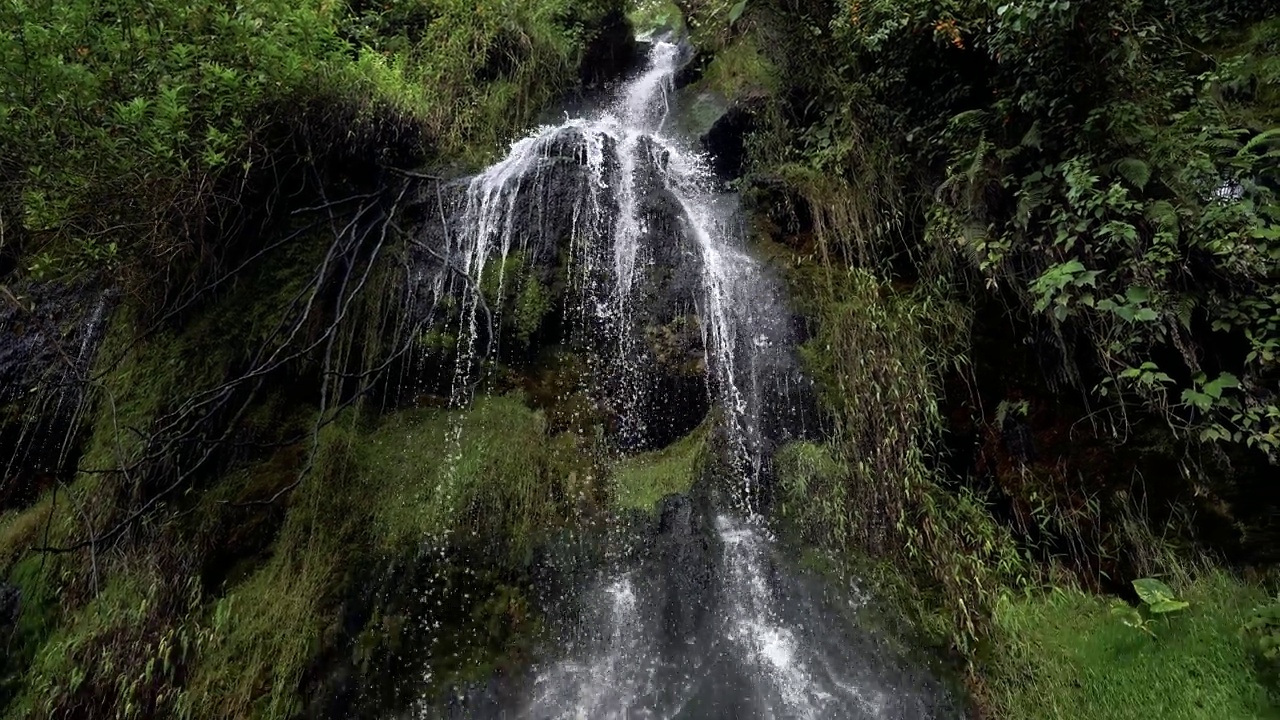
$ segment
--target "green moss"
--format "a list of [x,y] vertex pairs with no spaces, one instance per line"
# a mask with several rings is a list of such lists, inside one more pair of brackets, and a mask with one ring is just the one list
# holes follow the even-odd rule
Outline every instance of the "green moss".
[[[372,486],[379,488],[373,511],[373,534],[379,546],[392,551],[467,526],[483,537],[491,537],[515,558],[528,550],[539,533],[564,519],[566,499],[577,494],[590,475],[590,462],[563,441],[557,442],[547,436],[544,416],[511,397],[479,398],[467,413],[432,410],[405,411],[388,417],[363,441],[360,453],[363,470]],[[565,463],[579,469],[562,476]]]
[[1280,716],[1257,681],[1239,630],[1253,607],[1266,599],[1264,593],[1216,571],[1179,590],[1192,605],[1188,610],[1154,622],[1154,638],[1126,625],[1110,612],[1107,601],[1072,590],[1005,599],[996,609],[998,671],[992,675],[992,702],[1001,717],[1036,719],[1077,718],[1204,720],[1211,718],[1275,718]]
[[776,67],[760,49],[755,34],[746,34],[717,52],[698,85],[700,89],[715,92],[732,102],[752,98],[776,95],[781,85]]
[[626,457],[618,461],[613,473],[616,506],[625,509],[637,509],[650,512],[654,511],[658,502],[669,494],[688,492],[698,477],[704,461],[709,423],[705,422],[683,438],[663,449]]
[[344,425],[330,425],[322,431],[315,462],[292,497],[283,529],[275,543],[270,561],[233,588],[207,611],[201,625],[211,634],[191,675],[181,706],[196,716],[285,718],[295,716],[301,709],[299,690],[303,674],[322,644],[345,568],[363,552],[359,542],[369,518],[360,504],[370,490],[363,486],[357,463],[358,435]]
[[0,574],[6,572],[36,540],[44,521],[48,520],[50,509],[49,497],[46,497],[35,505],[22,511],[10,511],[0,515]]
[[59,583],[54,563],[35,556],[29,556],[16,564],[8,574],[7,581],[19,589],[22,598],[19,616],[10,636],[4,638],[6,652],[0,660],[0,712],[9,707],[9,712],[5,717],[28,717],[34,699],[29,698],[13,707],[8,706],[25,689],[32,664],[41,648],[56,629],[61,618],[61,610],[58,600]]
[[515,302],[515,310],[513,318],[514,329],[517,337],[522,344],[528,345],[532,336],[541,326],[544,319],[552,310],[552,301],[549,291],[534,277],[527,277]]
[[480,286],[481,291],[491,311],[501,316],[504,331],[514,336],[521,345],[527,346],[531,337],[541,326],[544,319],[552,310],[553,302],[551,291],[540,281],[534,268],[523,251],[514,251],[501,261],[489,263],[484,269]]

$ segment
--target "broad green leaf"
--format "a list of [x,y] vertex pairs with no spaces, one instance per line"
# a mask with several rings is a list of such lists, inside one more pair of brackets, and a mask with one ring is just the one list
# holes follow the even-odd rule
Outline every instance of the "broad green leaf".
[[1207,394],[1201,393],[1191,389],[1185,389],[1181,395],[1183,403],[1193,406],[1201,410],[1208,410],[1212,404],[1213,398]]
[[1229,373],[1222,373],[1218,378],[1206,384],[1203,389],[1205,393],[1215,398],[1221,398],[1223,389],[1234,389],[1239,387],[1239,380],[1233,375]]
[[1111,613],[1118,618],[1126,625],[1133,627],[1141,627],[1143,624],[1143,619],[1138,609],[1125,604],[1119,604],[1111,607]]
[[729,16],[730,25],[734,23],[742,16],[745,11],[747,3],[747,0],[740,0],[730,9]]
[[1182,610],[1189,607],[1189,603],[1185,601],[1175,600],[1167,600],[1154,603],[1151,603],[1149,608],[1152,614],[1165,614]]
[[1172,589],[1160,580],[1153,578],[1144,578],[1132,581],[1132,585],[1141,599],[1150,606],[1160,602],[1175,601],[1176,597]]

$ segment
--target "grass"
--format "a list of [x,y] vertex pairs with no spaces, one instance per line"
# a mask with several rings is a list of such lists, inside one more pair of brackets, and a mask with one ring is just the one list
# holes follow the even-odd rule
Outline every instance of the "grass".
[[210,608],[202,622],[212,636],[193,671],[182,702],[185,711],[196,717],[247,717],[280,718],[295,716],[301,708],[298,692],[303,673],[319,648],[325,630],[331,622],[328,612],[336,578],[340,576],[340,550],[319,538],[311,538],[304,544],[284,553],[244,581]]
[[1212,718],[1278,718],[1280,711],[1269,703],[1266,690],[1259,684],[1240,630],[1253,608],[1266,601],[1265,593],[1216,570],[1179,589],[1192,606],[1188,610],[1153,623],[1154,638],[1128,626],[1112,614],[1107,600],[1071,589],[1007,599],[996,607],[996,671],[990,675],[992,703],[999,717],[1026,719],[1108,718],[1114,720],[1206,720]]
[[288,512],[269,561],[212,603],[207,603],[199,623],[209,637],[192,669],[180,706],[183,713],[198,717],[293,717],[301,710],[299,690],[303,674],[321,646],[346,567],[362,555],[361,540],[369,519],[362,500],[371,497],[360,476],[357,455],[360,437],[342,422],[323,429],[313,467],[290,499]]
[[48,517],[49,507],[48,502],[42,501],[24,511],[10,511],[0,515],[0,574],[7,570],[37,538],[43,520]]
[[[93,582],[55,557],[41,573],[38,555],[22,557],[47,518],[50,497],[24,512],[0,517],[0,559],[28,599],[12,648],[17,663],[0,663],[0,699],[11,717],[48,717],[107,708],[123,716],[234,717],[287,718],[303,712],[302,681],[318,654],[340,642],[332,634],[334,612],[353,570],[362,563],[415,554],[424,541],[443,540],[472,548],[442,561],[442,573],[482,573],[500,593],[487,601],[487,590],[459,600],[458,616],[482,624],[490,640],[530,631],[538,622],[519,585],[488,571],[521,567],[539,538],[598,500],[593,460],[581,441],[571,434],[549,435],[542,413],[530,409],[517,397],[484,397],[467,411],[413,410],[394,413],[368,428],[352,413],[323,429],[311,468],[288,496],[278,531],[266,520],[250,520],[226,503],[270,497],[295,479],[310,446],[286,449],[219,479],[196,501],[194,530],[176,522],[157,526],[158,543],[135,553],[100,555]],[[265,539],[266,550],[216,588],[200,589],[200,548],[219,543],[251,548],[256,541],[239,536],[257,532],[275,533]],[[457,658],[432,658],[441,678],[498,662],[505,645],[459,637]],[[99,490],[93,476],[84,476],[60,494],[51,533],[55,541],[75,533],[81,520],[71,509]],[[481,565],[458,563],[463,556]]]
[[615,505],[620,508],[653,512],[658,502],[667,495],[688,492],[697,478],[700,471],[707,440],[708,424],[705,422],[688,435],[665,448],[624,458],[618,462],[614,469]]

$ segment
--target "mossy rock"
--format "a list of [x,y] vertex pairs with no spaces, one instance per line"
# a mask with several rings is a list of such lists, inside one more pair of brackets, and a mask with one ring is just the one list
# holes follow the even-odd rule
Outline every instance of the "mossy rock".
[[616,507],[622,510],[634,509],[654,513],[660,500],[669,495],[689,492],[703,470],[707,452],[710,421],[705,422],[685,437],[662,449],[621,458],[613,468],[613,479]]

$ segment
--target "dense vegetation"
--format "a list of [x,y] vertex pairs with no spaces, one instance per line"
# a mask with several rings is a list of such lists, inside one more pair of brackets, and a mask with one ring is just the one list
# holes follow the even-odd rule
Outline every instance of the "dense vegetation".
[[[79,339],[64,326],[39,327],[46,287],[90,288],[75,301],[112,309],[97,359],[0,397],[0,445],[8,454],[0,497],[0,717],[288,717],[350,707],[350,686],[389,684],[393,671],[432,675],[431,693],[523,661],[542,622],[530,592],[529,559],[568,527],[601,524],[610,513],[648,512],[663,494],[687,489],[706,461],[707,424],[672,445],[608,466],[562,357],[531,368],[500,368],[491,393],[466,412],[444,409],[434,387],[404,384],[406,348],[427,349],[448,366],[450,337],[413,334],[395,320],[403,246],[396,241],[414,167],[475,168],[556,101],[610,76],[628,41],[621,2],[556,0],[153,3],[23,0],[0,5],[0,302],[26,327]],[[682,90],[698,128],[738,155],[755,246],[784,273],[811,336],[801,351],[833,430],[830,441],[791,444],[777,454],[775,520],[785,535],[824,554],[829,565],[871,578],[925,639],[951,652],[982,712],[995,717],[1275,717],[1280,642],[1280,515],[1280,19],[1258,4],[1212,0],[689,0],[632,7],[635,26],[686,31],[700,51]],[[518,297],[484,289],[526,346],[552,308],[542,285],[523,283]],[[441,625],[429,669],[396,654],[426,641],[424,614]],[[1131,583],[1155,576],[1171,588],[1165,614]],[[376,701],[407,706],[403,688],[385,686]],[[421,537],[442,538],[440,556],[417,553]],[[721,138],[724,105],[741,132]],[[372,595],[396,600],[366,617]]]
[[262,203],[280,180],[319,155],[340,156],[344,149],[394,162],[437,154],[452,158],[487,154],[573,84],[588,29],[607,11],[607,3],[429,2],[352,3],[255,1],[230,7],[214,2],[150,4],[40,1],[5,4],[0,20],[8,30],[0,41],[0,124],[6,254],[22,256],[28,269],[39,275],[103,267],[162,272],[165,264],[216,252],[244,219],[244,202]]
[[[460,420],[436,409],[379,420],[373,406],[387,398],[386,373],[411,344],[388,322],[398,303],[392,235],[407,189],[406,169],[424,165],[474,167],[558,98],[610,71],[611,45],[599,56],[597,38],[625,29],[621,4],[568,2],[297,3],[257,0],[232,6],[216,3],[17,2],[0,7],[0,253],[6,328],[18,344],[14,385],[0,392],[0,432],[8,454],[0,503],[0,616],[0,715],[7,717],[285,717],[350,709],[349,681],[326,676],[334,657],[360,667],[372,689],[392,675],[374,659],[417,637],[423,607],[390,608],[345,635],[334,626],[346,607],[365,607],[362,592],[409,593],[417,573],[472,590],[446,599],[495,595],[484,608],[431,602],[457,633],[437,639],[440,686],[520,653],[519,638],[533,627],[517,560],[475,573],[457,559],[498,547],[518,558],[569,510],[541,481],[578,483],[556,495],[592,502],[590,456],[524,404],[496,401]],[[96,304],[112,317],[96,359],[88,365],[63,357],[27,372],[22,337],[78,339],[76,326]],[[418,559],[414,568],[385,578],[372,569],[416,552],[422,537],[444,535],[470,519],[489,537],[484,548],[457,548],[455,557]],[[453,452],[465,456],[438,497],[422,498],[419,470],[438,461],[446,427],[470,428]],[[528,444],[517,468],[504,453],[522,438]]]
[[[844,2],[680,2],[699,46],[713,49],[691,94],[723,94],[752,113],[743,186],[774,257],[791,268],[791,287],[814,332],[805,356],[837,425],[831,444],[789,447],[779,458],[782,514],[809,543],[892,563],[881,575],[887,588],[898,583],[902,566],[917,568],[901,597],[966,661],[979,705],[1007,717],[1266,716],[1272,706],[1254,678],[1274,674],[1274,574],[1259,587],[1224,579],[1211,568],[1225,559],[1265,572],[1274,567],[1276,542],[1277,332],[1280,145],[1280,20],[1257,5],[1207,1],[1029,2],[851,0]],[[1147,611],[1129,582],[1154,574],[1197,597],[1186,617],[1158,618],[1157,643],[1142,636]],[[1171,676],[1159,663],[1223,671],[1212,698],[1190,704],[1170,687],[1133,677],[1134,653],[1145,653],[1150,678]],[[1116,613],[1105,613],[1080,591],[1112,595]],[[1081,639],[1115,633],[1117,645]]]

